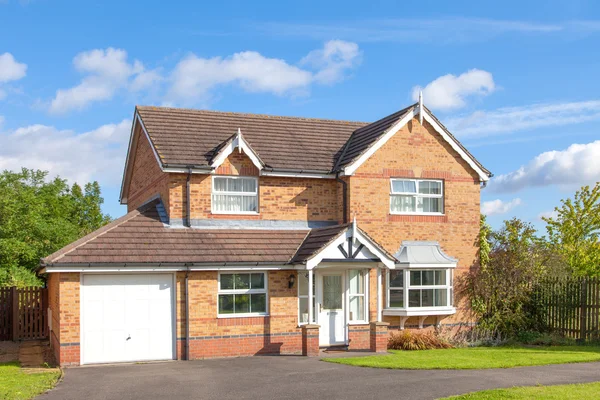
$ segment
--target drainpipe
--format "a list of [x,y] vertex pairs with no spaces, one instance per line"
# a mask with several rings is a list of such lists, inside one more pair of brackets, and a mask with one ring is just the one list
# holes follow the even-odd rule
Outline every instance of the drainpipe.
[[186,264],[185,287],[185,319],[186,323],[185,344],[185,359],[189,361],[190,359],[190,347],[189,342],[190,344],[189,325],[190,327],[189,318],[189,274],[190,268],[189,264]]
[[339,177],[339,172],[337,172],[336,175],[336,181],[342,184],[343,196],[343,222],[344,224],[348,222],[347,211],[348,206],[347,201],[347,184],[344,180]]
[[192,168],[188,166],[188,173],[186,183],[186,219],[185,224],[187,227],[191,227],[191,184]]

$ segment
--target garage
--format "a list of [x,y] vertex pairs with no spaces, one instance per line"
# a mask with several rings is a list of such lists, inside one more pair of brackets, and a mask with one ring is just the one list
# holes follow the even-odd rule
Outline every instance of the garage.
[[110,275],[82,274],[81,283],[81,363],[85,364],[174,359],[174,274],[116,274]]

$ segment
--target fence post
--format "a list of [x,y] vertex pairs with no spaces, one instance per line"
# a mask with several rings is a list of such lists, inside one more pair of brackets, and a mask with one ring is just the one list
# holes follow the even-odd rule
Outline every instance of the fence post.
[[16,286],[11,287],[10,295],[12,306],[12,340],[17,341],[19,336],[18,331],[19,333],[19,294]]
[[581,304],[580,327],[580,341],[586,341],[587,335],[587,280],[582,278],[581,283],[581,296],[580,300]]

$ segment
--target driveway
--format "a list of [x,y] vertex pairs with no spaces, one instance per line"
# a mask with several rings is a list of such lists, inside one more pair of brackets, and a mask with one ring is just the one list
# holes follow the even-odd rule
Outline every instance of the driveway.
[[600,381],[600,363],[588,363],[487,370],[453,370],[421,371],[370,369],[328,363],[305,357],[265,356],[257,357],[195,361],[177,361],[161,363],[83,367],[67,369],[63,381],[53,390],[38,399],[47,400],[151,399],[236,399],[365,399],[400,398],[413,399],[431,399],[485,389],[540,384],[544,385]]

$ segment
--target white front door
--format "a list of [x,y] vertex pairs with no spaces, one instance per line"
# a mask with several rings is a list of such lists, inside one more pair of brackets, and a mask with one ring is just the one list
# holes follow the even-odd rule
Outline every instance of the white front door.
[[346,343],[344,299],[344,272],[327,272],[319,275],[319,307],[318,324],[320,325],[319,344],[322,346],[339,345]]
[[96,275],[86,274],[82,276],[81,295],[81,319],[82,323],[81,340],[82,364],[174,359],[173,311],[173,274],[130,274]]

